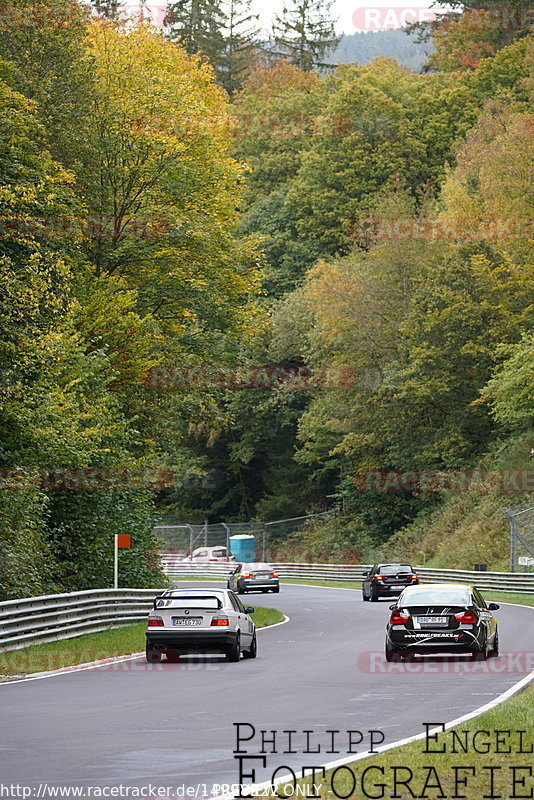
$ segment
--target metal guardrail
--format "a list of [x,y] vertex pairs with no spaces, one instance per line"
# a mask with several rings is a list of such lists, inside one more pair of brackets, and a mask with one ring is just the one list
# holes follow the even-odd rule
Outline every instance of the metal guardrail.
[[0,649],[19,649],[31,643],[62,640],[88,633],[92,633],[145,619],[153,599],[162,590],[156,589],[101,589],[0,602]]
[[[145,619],[154,598],[162,589],[101,589],[0,602],[0,650],[20,649],[31,643],[62,640],[115,627]],[[482,589],[516,592],[534,593],[534,574],[429,569],[415,567],[423,582],[448,582],[471,583]],[[360,581],[370,565],[283,563],[273,562],[274,566],[282,579]],[[178,562],[173,554],[162,554],[162,562],[165,573],[170,578],[207,578],[224,581],[236,564],[216,562],[207,564]]]
[[[510,592],[534,592],[534,573],[523,573],[468,571],[414,567],[423,582],[453,582],[474,584],[478,587]],[[311,579],[315,580],[360,581],[372,565],[364,565],[289,563],[270,562],[282,578]],[[225,562],[197,563],[182,561],[172,554],[162,554],[162,566],[165,573],[169,578],[207,577],[225,580],[236,565]]]
[[[370,567],[365,565],[347,565],[274,562],[270,562],[281,577],[310,578],[320,578],[336,580],[359,580]],[[218,578],[224,581],[237,565],[236,562],[196,562],[186,561],[172,554],[163,553],[161,557],[162,568],[166,575],[171,578],[199,576],[203,577]]]
[[521,573],[449,570],[430,569],[419,567],[414,568],[423,582],[448,582],[472,584],[481,589],[490,589],[507,592],[534,593],[534,573]]

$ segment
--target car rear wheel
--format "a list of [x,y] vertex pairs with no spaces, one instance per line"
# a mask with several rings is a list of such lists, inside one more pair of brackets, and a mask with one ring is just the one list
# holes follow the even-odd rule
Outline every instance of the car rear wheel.
[[485,661],[490,657],[491,652],[488,648],[488,643],[486,639],[482,648],[477,650],[473,650],[471,656],[471,661]]
[[499,654],[499,639],[498,632],[496,632],[494,638],[493,646],[492,651],[492,656],[497,657]]
[[252,659],[256,658],[257,652],[257,643],[256,634],[254,634],[251,645],[250,649],[247,651],[243,651],[243,657]]
[[280,589],[279,586],[273,589],[273,593],[279,593]]
[[157,663],[161,661],[161,652],[153,650],[152,648],[146,648],[146,661],[149,663]]
[[238,583],[237,589],[237,593],[241,595],[245,593],[245,589],[243,588],[242,584]]
[[238,633],[235,639],[234,643],[226,652],[226,657],[229,662],[238,662],[240,659],[241,650],[240,639],[240,634]]
[[365,601],[369,601],[369,597],[367,596],[366,595],[364,590],[362,588],[362,600]]
[[370,599],[373,602],[377,602],[378,600],[378,592],[373,588],[372,590],[371,588]]

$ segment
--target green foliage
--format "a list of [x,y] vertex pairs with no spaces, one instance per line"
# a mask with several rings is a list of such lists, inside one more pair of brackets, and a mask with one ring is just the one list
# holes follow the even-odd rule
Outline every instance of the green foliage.
[[300,170],[289,188],[287,202],[295,217],[298,234],[318,243],[326,253],[347,252],[353,244],[360,218],[367,216],[376,194],[396,185],[406,186],[419,203],[430,193],[436,193],[443,178],[445,163],[451,156],[454,143],[475,121],[476,107],[466,86],[440,75],[419,76],[399,67],[393,60],[377,59],[368,66],[340,65],[327,80],[327,99],[318,118],[311,148],[303,154]]
[[[451,569],[470,569],[476,563],[487,563],[489,570],[509,571],[509,523],[503,513],[503,508],[532,500],[532,493],[516,493],[512,496],[498,491],[447,492],[440,497],[441,504],[430,513],[422,513],[413,522],[397,532],[382,548],[370,550],[370,559],[406,559],[412,563]],[[530,431],[519,436],[495,443],[492,448],[476,465],[476,469],[499,472],[503,470],[531,470],[530,451],[534,443],[534,437]]]
[[57,589],[52,578],[52,556],[47,542],[43,517],[43,512],[46,508],[46,499],[42,492],[35,488],[25,491],[4,489],[0,494],[0,601],[35,595],[51,593]]
[[273,191],[266,197],[255,202],[243,218],[239,228],[243,234],[261,233],[262,239],[262,247],[266,257],[266,263],[262,271],[264,288],[270,297],[278,298],[293,290],[302,280],[307,269],[311,268],[323,252],[318,242],[298,236],[296,216],[286,202],[287,191],[282,189]]
[[493,58],[483,59],[477,69],[466,73],[464,79],[466,84],[481,103],[488,99],[503,98],[510,99],[525,103],[527,107],[532,98],[532,64],[534,41],[532,34],[499,50]]
[[[112,534],[131,532],[134,548],[121,554],[121,582],[144,587],[160,583],[151,531],[156,507],[190,520],[291,517],[341,503],[344,529],[312,524],[294,544],[319,556],[372,553],[400,529],[412,554],[431,519],[434,557],[445,560],[444,535],[465,516],[469,536],[477,536],[482,513],[497,521],[498,500],[447,499],[439,518],[440,496],[362,492],[361,474],[370,469],[471,467],[507,432],[531,426],[532,245],[523,225],[531,216],[529,101],[532,90],[532,37],[490,41],[495,54],[466,64],[464,55],[486,36],[466,15],[442,34],[436,57],[439,72],[420,76],[383,57],[366,66],[342,65],[324,75],[313,71],[334,41],[327,3],[298,3],[282,12],[277,44],[290,60],[249,72],[259,56],[248,0],[176,2],[166,18],[173,41],[145,22],[117,23],[118,3],[97,3],[104,19],[92,20],[75,1],[44,0],[39,11],[46,24],[11,25],[0,43],[0,268],[3,276],[0,297],[0,467],[14,469],[20,483],[0,497],[2,597],[111,584]],[[111,469],[126,475],[163,466],[174,469],[175,484],[156,494],[143,485],[53,491],[42,477],[57,470]],[[269,365],[261,388],[231,388],[231,369]],[[314,383],[269,382],[270,367],[323,376]],[[229,386],[187,377],[196,368],[229,376]],[[163,390],[150,384],[151,368],[166,368],[171,384]],[[474,550],[461,546],[448,560],[472,559]],[[24,0],[21,8],[34,24],[35,7]],[[497,564],[502,541],[487,554]]]
[[138,309],[152,314],[158,321],[160,332],[172,335],[177,352],[180,338],[194,339],[197,350],[209,358],[214,340],[221,331],[240,337],[252,321],[253,307],[247,302],[255,290],[254,269],[258,257],[253,239],[243,240],[234,234],[241,168],[229,155],[229,109],[223,92],[214,84],[212,70],[144,24],[134,26],[126,34],[105,23],[94,23],[89,30],[89,42],[96,68],[96,84],[102,98],[92,117],[94,150],[91,162],[85,165],[81,177],[94,219],[98,222],[91,237],[89,255],[100,271],[110,276],[121,276],[138,294]]
[[271,192],[280,190],[296,175],[301,165],[303,153],[311,146],[311,138],[324,98],[323,83],[316,73],[303,71],[285,61],[281,61],[271,68],[261,68],[252,73],[234,103],[233,110],[237,118],[235,149],[236,156],[250,165],[244,202],[248,208],[254,201],[263,201]]
[[[34,81],[36,104],[0,83],[0,200],[3,225],[0,252],[3,282],[0,313],[1,422],[0,466],[21,471],[21,488],[6,488],[5,519],[2,585],[5,596],[61,589],[79,589],[111,584],[113,533],[128,532],[134,537],[132,550],[121,555],[121,582],[146,587],[161,582],[152,530],[155,518],[154,492],[129,487],[128,476],[161,463],[187,462],[181,422],[205,422],[215,415],[201,387],[193,386],[179,397],[151,397],[145,385],[149,368],[162,362],[231,357],[261,323],[250,299],[257,290],[254,272],[257,256],[253,237],[246,241],[234,234],[240,169],[228,154],[229,115],[224,95],[214,84],[211,70],[143,24],[124,31],[100,20],[76,36],[69,26],[60,37],[60,26],[37,32],[34,65],[44,65],[56,48],[61,55],[54,75],[55,89],[80,102],[75,135],[88,134],[70,163],[76,174],[66,171],[45,149],[46,133],[37,116],[55,132],[55,153],[68,148],[73,126],[57,113],[58,98],[47,99],[48,75]],[[116,488],[84,489],[85,470],[119,470],[127,479]],[[13,33],[5,73],[15,85],[23,82],[26,51]],[[89,78],[78,96],[61,71],[77,54],[76,71],[89,70]],[[73,483],[72,489],[51,489],[49,477],[60,473]]]
[[71,491],[60,491],[50,497],[49,504],[48,535],[54,556],[58,584],[70,591],[113,586],[113,558],[114,534],[127,533],[132,535],[132,548],[119,551],[119,584],[125,587],[148,588],[163,584],[157,556],[157,543],[152,530],[155,518],[154,497],[148,492],[134,491],[119,488],[115,490]]
[[302,236],[297,229],[297,217],[286,201],[289,188],[301,165],[303,156],[312,144],[316,121],[323,101],[323,85],[316,73],[303,71],[285,61],[281,61],[271,69],[259,69],[250,76],[233,106],[237,119],[236,156],[250,165],[240,229],[245,234],[259,233],[267,260],[263,270],[263,286],[271,297],[278,297],[294,288],[302,279],[305,272],[324,253],[320,244]]
[[10,86],[37,103],[36,113],[43,124],[47,149],[66,167],[76,170],[82,160],[86,158],[89,134],[86,126],[87,116],[93,97],[93,75],[90,58],[84,47],[87,18],[87,10],[75,0],[43,0],[37,4],[32,0],[22,0],[16,4],[15,24],[3,27],[0,39],[0,72]]
[[482,391],[482,397],[491,403],[493,415],[502,426],[509,429],[514,429],[524,427],[532,427],[532,423],[534,411],[534,388],[532,378],[534,371],[534,337],[532,333],[526,333],[522,338],[520,342],[511,346],[501,346],[498,354],[507,358],[495,372]]

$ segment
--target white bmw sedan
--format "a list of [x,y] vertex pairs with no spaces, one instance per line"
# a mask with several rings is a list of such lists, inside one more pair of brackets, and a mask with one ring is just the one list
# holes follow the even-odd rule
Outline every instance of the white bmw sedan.
[[199,589],[172,589],[155,598],[153,608],[149,614],[146,636],[146,658],[148,662],[158,662],[165,653],[168,661],[177,661],[182,654],[201,653],[223,653],[230,662],[240,661],[241,652],[245,658],[255,658],[257,650],[256,629],[250,616],[255,608],[244,606],[234,592],[226,589],[203,588]]

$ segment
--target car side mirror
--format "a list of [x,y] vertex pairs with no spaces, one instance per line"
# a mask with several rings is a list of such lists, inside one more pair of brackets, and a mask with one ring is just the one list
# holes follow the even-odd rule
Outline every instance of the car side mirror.
[[489,603],[487,607],[489,611],[495,611],[499,609],[500,608],[499,604],[495,603]]
[[397,604],[393,604],[389,606],[389,610],[393,611],[394,610],[395,610],[397,606],[395,605]]
[[255,612],[255,608],[249,606],[245,608],[245,612],[248,614],[251,614]]
[[363,575],[364,578],[367,578],[369,576],[369,572],[365,572]]

